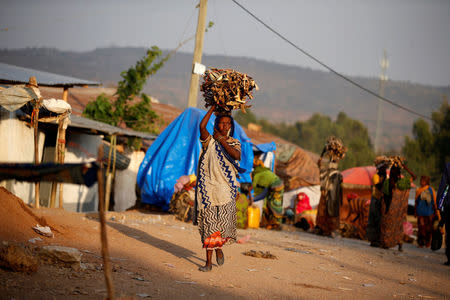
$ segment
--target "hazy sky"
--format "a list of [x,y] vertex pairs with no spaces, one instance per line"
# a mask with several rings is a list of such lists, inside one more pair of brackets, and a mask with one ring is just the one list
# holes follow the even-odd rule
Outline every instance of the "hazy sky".
[[[386,75],[391,79],[436,85],[450,85],[450,0],[325,0],[236,0],[300,47],[339,72],[347,75],[378,76],[380,72],[379,62],[385,48],[391,63]],[[181,41],[194,35],[197,21],[197,0],[0,0],[0,48],[53,47],[64,50],[85,51],[101,47],[118,46],[141,46],[148,47],[155,45],[163,49],[174,49]],[[205,36],[204,53],[234,56],[244,56],[317,69],[322,69],[319,65],[296,50],[259,24],[230,0],[208,0],[208,20],[216,24]],[[193,52],[194,44],[192,40],[179,51]]]

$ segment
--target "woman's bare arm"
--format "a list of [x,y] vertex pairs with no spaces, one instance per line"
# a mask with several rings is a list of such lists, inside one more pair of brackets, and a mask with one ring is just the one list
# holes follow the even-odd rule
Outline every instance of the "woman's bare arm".
[[[224,136],[215,134],[214,137],[223,147],[228,154],[234,159],[236,160],[240,160],[241,156],[241,152],[236,149],[228,144],[226,141],[228,139]],[[216,137],[217,135],[217,139]]]
[[200,139],[203,141],[205,141],[208,137],[210,135],[206,128],[208,122],[212,114],[216,107],[215,105],[212,105],[200,123]]
[[411,175],[413,181],[414,180],[418,177],[408,168],[408,166],[406,164],[403,164],[403,168]]

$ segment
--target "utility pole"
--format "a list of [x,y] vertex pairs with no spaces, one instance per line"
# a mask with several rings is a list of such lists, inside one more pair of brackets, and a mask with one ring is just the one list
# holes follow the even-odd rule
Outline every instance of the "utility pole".
[[194,73],[194,66],[196,63],[201,64],[202,56],[203,43],[206,24],[207,6],[207,0],[200,0],[198,20],[195,42],[195,46],[192,65],[191,77],[189,93],[188,102],[188,107],[197,107],[197,98],[199,86],[199,75]]
[[[374,149],[375,147],[375,152],[377,155],[382,148],[381,146],[382,128],[382,101],[380,97],[378,100],[378,109],[376,127],[376,133]],[[384,85],[388,78],[386,75],[386,71],[389,66],[389,62],[387,58],[387,54],[385,49],[384,52],[383,58],[380,62],[380,65],[382,70],[380,75],[379,88],[379,95],[383,97],[384,97]]]

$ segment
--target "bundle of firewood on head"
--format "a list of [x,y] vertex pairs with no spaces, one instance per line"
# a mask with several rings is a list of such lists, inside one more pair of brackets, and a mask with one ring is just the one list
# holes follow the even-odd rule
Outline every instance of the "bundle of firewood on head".
[[375,165],[377,169],[382,169],[382,168],[386,169],[389,168],[391,163],[388,157],[383,155],[379,156],[377,156],[374,161],[374,165]]
[[391,167],[395,167],[404,168],[404,166],[406,162],[405,158],[401,156],[394,155],[389,157]]
[[405,163],[405,158],[404,158],[400,156],[389,156],[389,157],[382,155],[384,156],[379,156],[375,159],[374,163],[377,168],[378,169],[382,167],[386,168],[390,168],[393,166],[401,167],[402,169]]
[[339,138],[332,136],[328,137],[328,138],[321,155],[321,157],[325,154],[329,155],[330,160],[334,162],[337,162],[346,156],[345,155],[347,149]]
[[254,99],[252,93],[253,89],[258,90],[258,87],[255,81],[248,75],[231,69],[222,69],[212,68],[207,70],[203,76],[204,81],[201,86],[200,89],[203,93],[206,108],[215,104],[216,108],[215,113],[218,114],[231,113],[232,110],[236,109],[240,109],[245,113],[247,108],[252,107],[246,103],[251,99]]

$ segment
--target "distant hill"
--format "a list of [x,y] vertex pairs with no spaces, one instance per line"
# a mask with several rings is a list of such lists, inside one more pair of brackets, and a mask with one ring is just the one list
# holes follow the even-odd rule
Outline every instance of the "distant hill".
[[[233,68],[251,75],[257,82],[261,90],[254,93],[253,110],[255,114],[272,121],[292,123],[299,120],[303,121],[316,112],[327,115],[334,119],[341,110],[352,118],[360,120],[367,126],[373,142],[375,134],[375,129],[378,99],[330,73],[294,66],[285,65],[246,57],[229,57],[214,55],[203,55],[203,63],[207,66]],[[0,62],[91,80],[101,81],[105,86],[114,86],[120,79],[120,72],[126,70],[145,54],[146,48],[104,48],[86,52],[71,52],[45,48],[24,48],[26,49],[0,50]],[[192,58],[192,54],[178,52],[168,62],[147,84],[145,91],[163,103],[169,103],[182,109],[186,108]],[[443,100],[443,95],[450,96],[450,87],[436,87],[397,81],[388,81],[385,88],[385,96],[397,103],[426,115],[438,109]],[[383,102],[384,121],[383,128],[383,146],[385,150],[398,149],[402,146],[405,135],[411,135],[411,125],[418,117]],[[374,91],[378,90],[378,80],[374,78],[350,77],[356,82]],[[199,107],[202,107],[201,95],[199,95]]]

